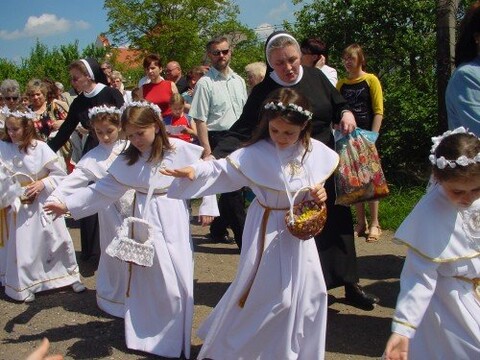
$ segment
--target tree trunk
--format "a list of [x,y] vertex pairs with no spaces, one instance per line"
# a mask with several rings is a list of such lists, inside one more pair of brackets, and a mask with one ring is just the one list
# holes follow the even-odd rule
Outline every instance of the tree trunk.
[[445,101],[445,93],[448,81],[451,76],[455,43],[456,25],[455,16],[459,0],[438,0],[437,7],[437,34],[436,38],[437,44],[437,79],[438,113],[438,130],[440,134],[448,129],[448,125]]

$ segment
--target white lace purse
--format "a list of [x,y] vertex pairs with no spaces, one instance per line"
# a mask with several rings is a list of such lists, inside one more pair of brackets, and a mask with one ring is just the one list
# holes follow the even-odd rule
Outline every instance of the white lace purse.
[[129,217],[124,219],[123,223],[119,228],[116,236],[108,246],[106,249],[106,253],[110,256],[115,257],[123,261],[133,263],[141,266],[150,267],[153,265],[154,250],[153,241],[153,228],[148,222],[140,218],[134,217]]

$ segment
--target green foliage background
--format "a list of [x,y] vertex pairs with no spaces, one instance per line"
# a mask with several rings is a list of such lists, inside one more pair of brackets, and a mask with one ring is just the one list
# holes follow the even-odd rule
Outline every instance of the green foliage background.
[[[367,71],[374,73],[379,77],[384,91],[385,109],[384,120],[378,145],[388,181],[395,184],[424,183],[429,173],[427,157],[430,147],[430,137],[437,134],[436,40],[436,0],[316,0],[312,1],[292,0],[294,4],[302,5],[301,10],[296,13],[294,24],[284,24],[285,29],[290,31],[299,39],[317,35],[330,45],[329,63],[337,69],[340,77],[345,75],[341,59],[342,49],[354,42],[361,44],[367,56]],[[107,11],[112,48],[127,44],[146,53],[151,52],[159,53],[165,61],[178,60],[186,70],[205,61],[205,43],[214,36],[228,34],[234,39],[235,44],[232,68],[244,76],[244,66],[250,62],[263,60],[263,42],[259,41],[254,31],[238,21],[239,8],[233,0],[104,0],[104,6]],[[109,51],[114,67],[120,70],[127,79],[127,86],[132,87],[143,74],[141,67],[132,69],[116,61],[115,51],[95,47],[93,43],[81,51],[78,47],[78,42],[50,49],[38,41],[29,56],[18,64],[0,58],[0,79],[11,78],[17,79],[23,87],[31,78],[49,77],[63,83],[68,87],[69,82],[68,65],[76,59],[89,56],[102,60]],[[463,9],[473,1],[460,0],[460,7],[457,11],[459,18],[463,13]]]

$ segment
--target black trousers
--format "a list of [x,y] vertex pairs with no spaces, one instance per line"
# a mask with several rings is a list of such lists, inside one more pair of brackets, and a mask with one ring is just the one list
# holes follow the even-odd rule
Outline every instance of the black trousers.
[[333,175],[325,182],[325,187],[327,194],[327,221],[323,230],[315,239],[327,288],[329,289],[349,284],[356,284],[359,280],[357,269],[357,260],[353,229],[353,220],[350,207],[338,205],[335,205],[335,192],[334,177]]
[[[246,216],[243,190],[240,190],[221,194],[218,203],[220,216],[215,218],[210,227],[210,233],[212,237],[222,237],[228,234],[227,228],[230,227],[234,234],[234,238],[237,245],[241,250],[244,223]],[[221,139],[227,134],[227,131],[209,131],[209,141],[211,149],[213,150]]]

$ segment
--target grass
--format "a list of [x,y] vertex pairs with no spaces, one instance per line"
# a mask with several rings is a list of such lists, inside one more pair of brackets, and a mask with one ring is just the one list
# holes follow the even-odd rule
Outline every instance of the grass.
[[[382,229],[386,229],[394,231],[397,229],[416,204],[425,193],[426,189],[426,185],[416,185],[406,186],[389,184],[390,193],[387,197],[380,200],[379,219]],[[198,199],[193,199],[194,204],[199,205],[201,201]],[[355,220],[355,210],[353,205],[352,208],[352,212]]]
[[426,190],[426,186],[411,186],[407,187],[390,185],[390,193],[388,197],[380,200],[379,215],[379,220],[383,229],[388,229],[394,231],[398,228],[403,221],[424,194]]

